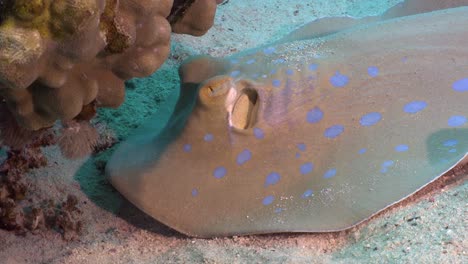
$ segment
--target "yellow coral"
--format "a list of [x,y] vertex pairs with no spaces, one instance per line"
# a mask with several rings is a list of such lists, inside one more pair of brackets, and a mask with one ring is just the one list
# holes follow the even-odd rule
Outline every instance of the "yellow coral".
[[47,22],[50,18],[48,8],[49,10],[50,0],[16,0],[13,6],[12,14],[15,18],[15,24],[21,27],[37,29],[42,35],[48,35],[49,31],[48,29]]

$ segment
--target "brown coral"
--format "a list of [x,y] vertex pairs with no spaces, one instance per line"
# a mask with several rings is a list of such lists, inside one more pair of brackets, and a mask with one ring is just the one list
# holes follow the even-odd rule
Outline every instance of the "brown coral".
[[13,115],[6,106],[6,102],[0,102],[0,142],[4,145],[6,145],[14,149],[19,149],[32,142],[33,139],[41,134],[42,130],[33,131],[20,126],[17,122]]
[[58,140],[58,144],[60,148],[62,153],[66,158],[73,159],[83,157],[87,155],[92,153],[94,148],[97,144],[99,137],[97,130],[91,126],[89,122],[85,121],[70,121],[65,123],[60,136]]
[[57,0],[32,0],[16,1],[0,0],[0,6],[4,7],[0,12],[0,80],[0,93],[19,124],[31,130],[35,130],[53,125],[56,120],[71,120],[81,112],[84,106],[95,100],[98,106],[117,107],[124,101],[124,80],[134,77],[147,76],[156,70],[168,56],[171,27],[166,19],[170,12],[172,4],[172,0],[71,0],[67,1]]
[[217,4],[223,3],[221,0],[175,0],[171,13],[168,19],[171,24],[173,33],[188,34],[196,36],[204,35],[212,26],[216,11]]
[[[58,230],[62,233],[65,240],[75,239],[81,232],[83,228],[81,218],[82,211],[78,209],[78,201],[76,197],[72,195],[68,195],[67,199],[63,202],[58,204],[51,200],[46,200],[38,204],[31,197],[27,197],[29,189],[31,185],[23,175],[31,169],[41,167],[46,165],[47,161],[40,151],[40,146],[52,144],[50,136],[37,137],[33,142],[21,150],[11,150],[7,152],[7,158],[0,166],[0,229],[13,230],[19,234],[23,234],[28,230],[35,232],[41,229],[48,228]],[[25,207],[25,203],[30,205]]]

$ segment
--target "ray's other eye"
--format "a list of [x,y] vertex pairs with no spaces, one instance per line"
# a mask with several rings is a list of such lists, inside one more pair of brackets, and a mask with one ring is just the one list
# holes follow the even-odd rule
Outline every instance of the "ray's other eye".
[[248,129],[253,127],[256,121],[258,108],[258,95],[257,91],[251,88],[244,88],[240,93],[233,107],[231,114],[231,125],[236,128],[243,130]]

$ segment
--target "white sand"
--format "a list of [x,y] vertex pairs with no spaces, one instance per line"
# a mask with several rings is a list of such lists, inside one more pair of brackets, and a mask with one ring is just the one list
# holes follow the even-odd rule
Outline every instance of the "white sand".
[[[77,194],[84,212],[85,232],[78,241],[64,242],[56,231],[46,231],[37,235],[29,234],[22,238],[0,230],[0,263],[329,263],[467,263],[468,253],[467,230],[468,224],[467,203],[468,199],[467,172],[460,168],[455,175],[445,177],[411,199],[346,232],[327,234],[292,234],[225,238],[208,240],[187,238],[152,220],[123,199],[103,178],[102,167],[110,152],[102,153],[96,157],[80,161],[69,161],[62,158],[55,147],[46,149],[50,166],[32,172],[28,177],[36,184],[29,196],[36,200],[47,198],[62,199],[69,193]],[[101,110],[101,119],[108,122],[122,140],[149,115],[158,110],[158,104],[164,101],[168,93],[178,85],[177,65],[190,54],[206,53],[216,56],[223,56],[279,38],[297,26],[318,17],[333,15],[351,15],[376,14],[382,12],[399,0],[337,0],[333,1],[321,0],[306,1],[298,0],[231,0],[225,5],[220,6],[213,29],[205,37],[174,36],[173,50],[170,58],[161,69],[149,78],[131,81],[137,89],[128,89],[126,103],[117,110]]]

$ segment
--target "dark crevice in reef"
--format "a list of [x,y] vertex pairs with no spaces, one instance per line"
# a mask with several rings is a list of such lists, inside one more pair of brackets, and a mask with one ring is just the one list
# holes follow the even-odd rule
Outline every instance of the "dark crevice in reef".
[[177,21],[181,19],[186,11],[195,1],[196,0],[174,0],[170,15],[167,18],[171,25],[175,24]]
[[14,1],[15,0],[0,0],[0,24],[4,21],[7,16],[7,15],[10,11],[13,5]]

